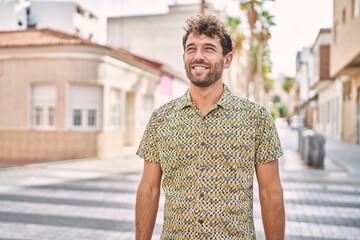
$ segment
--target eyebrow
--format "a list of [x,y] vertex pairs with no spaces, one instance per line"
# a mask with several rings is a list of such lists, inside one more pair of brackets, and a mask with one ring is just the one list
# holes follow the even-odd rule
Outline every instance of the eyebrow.
[[[205,43],[204,45],[208,47],[210,47],[208,46],[212,47],[216,49],[217,48],[216,45],[215,45],[211,43]],[[187,44],[185,48],[187,48],[191,46],[195,46],[195,43],[189,43],[188,46]]]

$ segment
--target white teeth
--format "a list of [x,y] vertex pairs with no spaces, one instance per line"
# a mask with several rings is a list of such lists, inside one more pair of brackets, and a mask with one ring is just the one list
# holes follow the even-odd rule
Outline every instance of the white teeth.
[[197,66],[193,68],[196,70],[205,70],[207,68],[203,67]]

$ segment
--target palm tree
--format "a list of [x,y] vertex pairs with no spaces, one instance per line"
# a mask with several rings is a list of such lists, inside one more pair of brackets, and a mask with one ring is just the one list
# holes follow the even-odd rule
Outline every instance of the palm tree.
[[254,97],[256,101],[259,101],[260,84],[263,84],[265,79],[267,78],[266,74],[264,74],[263,63],[264,65],[264,57],[266,54],[266,52],[264,52],[264,49],[267,45],[267,43],[270,38],[270,30],[269,32],[270,27],[275,25],[274,20],[273,22],[273,17],[268,11],[264,10],[263,10],[259,16],[260,28],[260,29],[256,31],[255,36],[256,39],[258,43],[257,58],[256,75],[254,79],[253,78],[254,84]]
[[[237,58],[237,62],[240,62],[241,54],[241,53],[243,49],[243,43],[246,38],[239,28],[239,27],[241,23],[241,19],[237,17],[227,17],[227,28],[230,34],[231,34],[232,40],[234,44],[233,49],[234,54],[234,58]],[[236,86],[235,88],[238,93],[239,88],[240,90],[241,88],[241,78],[239,70],[236,74],[236,80],[235,84]],[[228,83],[231,84],[231,77],[229,77],[230,82]]]
[[291,77],[287,77],[289,76],[285,77],[284,76],[282,83],[282,87],[284,91],[285,91],[288,95],[290,91],[293,87],[295,83],[295,79]]
[[201,0],[200,5],[200,13],[201,15],[205,14],[205,10],[207,7],[206,1],[205,0]]
[[[250,94],[249,91],[250,82],[253,82],[254,86],[254,97],[257,102],[259,99],[258,93],[260,89],[258,89],[258,82],[261,82],[262,78],[262,67],[263,45],[270,37],[269,27],[274,25],[273,18],[263,7],[264,1],[275,1],[273,0],[240,0],[240,8],[247,13],[247,18],[249,25],[250,29],[249,46],[250,47],[248,60],[249,62],[249,72],[246,87],[246,95],[248,98]],[[255,44],[255,40],[257,40],[257,44]],[[256,79],[259,78],[259,81]]]

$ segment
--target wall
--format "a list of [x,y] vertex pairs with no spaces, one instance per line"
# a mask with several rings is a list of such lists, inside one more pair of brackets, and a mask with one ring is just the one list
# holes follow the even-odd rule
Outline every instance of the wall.
[[[148,58],[163,62],[180,72],[184,73],[183,62],[182,57],[183,53],[182,40],[184,33],[183,27],[187,18],[194,15],[199,14],[199,4],[195,4],[193,5],[176,5],[170,6],[169,13],[165,14],[121,17],[112,18],[108,19],[108,31],[107,38],[108,44],[126,49],[132,52]],[[213,15],[220,15],[221,12],[210,10]]]
[[15,161],[26,159],[34,161],[70,159],[89,157],[97,156],[97,132],[77,132],[57,131],[9,130],[0,130],[0,159]]
[[344,100],[343,107],[343,122],[342,126],[343,130],[343,140],[348,142],[351,143],[356,144],[357,140],[357,128],[356,124],[357,104],[357,88],[360,87],[360,75],[358,75],[355,77],[350,78],[351,86],[351,91],[350,96],[346,96]]
[[[360,36],[360,15],[355,18],[351,17],[351,0],[334,0],[334,27],[336,27],[337,36],[337,40],[335,40],[335,31],[333,28],[333,41],[331,47],[331,64],[330,71],[331,75],[336,75],[349,63],[354,60],[354,58],[360,54],[360,46],[359,42]],[[342,20],[342,13],[345,8],[346,14],[346,18],[344,23]]]
[[318,104],[319,112],[318,121],[315,125],[315,130],[323,134],[328,137],[330,137],[334,139],[341,140],[341,136],[342,114],[341,110],[342,108],[342,83],[340,79],[337,79],[326,87],[318,92]]
[[[29,158],[41,160],[45,159],[63,159],[96,156],[111,156],[121,154],[124,143],[124,138],[130,137],[135,139],[133,144],[138,144],[147,123],[141,121],[139,116],[142,112],[142,95],[153,95],[158,81],[157,73],[140,68],[114,58],[104,52],[100,54],[101,50],[88,47],[66,46],[58,47],[27,48],[15,49],[2,49],[0,57],[0,157],[17,159],[24,158]],[[68,92],[70,84],[91,84],[103,86],[104,91],[103,108],[103,125],[101,129],[84,131],[78,130],[69,130],[67,123],[68,115]],[[30,86],[37,83],[56,84],[56,128],[51,130],[32,130],[30,124]],[[126,99],[126,92],[133,92],[135,97],[132,117],[135,121],[133,131],[127,131],[125,111],[123,113],[121,126],[117,129],[112,129],[110,121],[110,88],[120,89],[122,96],[122,109],[125,109]]]

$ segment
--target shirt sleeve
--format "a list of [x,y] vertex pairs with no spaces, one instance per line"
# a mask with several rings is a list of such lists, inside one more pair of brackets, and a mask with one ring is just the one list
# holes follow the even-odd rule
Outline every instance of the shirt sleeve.
[[160,157],[158,145],[159,141],[158,131],[157,131],[159,119],[158,118],[156,112],[154,112],[151,117],[148,123],[136,154],[140,157],[149,162],[155,163],[159,163],[160,161]]
[[257,146],[255,156],[255,164],[260,164],[269,162],[277,159],[283,155],[282,149],[277,130],[275,126],[273,117],[270,114],[264,107],[261,110],[259,126],[257,140]]

